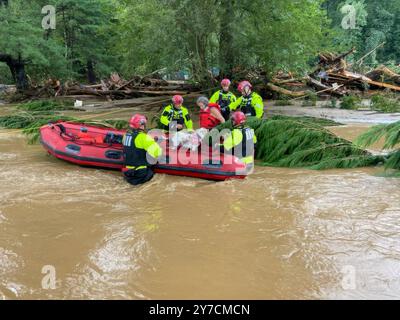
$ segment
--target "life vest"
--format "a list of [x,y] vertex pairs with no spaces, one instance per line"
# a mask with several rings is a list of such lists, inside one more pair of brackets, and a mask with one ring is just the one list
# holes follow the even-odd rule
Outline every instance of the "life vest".
[[252,105],[253,93],[251,93],[251,95],[247,97],[242,97],[242,100],[240,105],[240,109],[246,116],[250,116],[255,117],[256,115],[256,111],[254,107]]
[[231,99],[232,95],[230,92],[226,94],[225,95],[223,90],[220,90],[219,94],[219,98],[218,103],[221,109],[221,113],[225,120],[229,120],[230,114],[230,109],[229,107],[231,103]]
[[215,117],[211,114],[211,109],[214,108],[219,109],[217,110],[221,112],[221,108],[218,104],[212,103],[210,103],[206,108],[201,110],[200,113],[200,127],[203,128],[207,129],[211,129],[215,127],[221,123],[220,120]]
[[137,148],[135,144],[135,140],[139,137],[140,134],[146,134],[140,131],[131,131],[133,132],[128,132],[125,136],[123,140],[124,153],[125,157],[125,167],[132,167],[136,168],[144,166],[149,166],[149,163],[147,161],[147,150]]
[[255,149],[254,140],[254,136],[255,134],[253,129],[248,127],[242,129],[242,133],[245,141],[244,146],[242,152],[243,157],[255,155],[254,154]]
[[245,128],[233,129],[241,131],[241,133],[243,137],[241,144],[241,149],[240,147],[238,151],[238,146],[234,146],[235,153],[234,151],[235,155],[236,156],[242,159],[246,158],[250,158],[254,156],[255,147],[254,146],[254,130],[248,127],[243,127]]
[[178,129],[178,131],[182,131],[184,125],[188,129],[192,129],[192,122],[189,113],[187,109],[183,107],[179,109],[178,109],[171,105],[170,105],[166,107],[165,108],[160,119],[161,128],[164,130],[168,131],[170,128],[171,122],[175,123],[177,125],[181,125],[182,129]]
[[103,144],[104,142],[103,136],[101,135],[92,135],[90,134],[86,131],[80,131],[77,135],[78,138],[80,142],[91,144]]
[[175,122],[179,125],[184,125],[185,123],[185,122],[182,109],[177,109],[172,106],[169,112],[169,113],[168,117],[170,121],[174,121]]

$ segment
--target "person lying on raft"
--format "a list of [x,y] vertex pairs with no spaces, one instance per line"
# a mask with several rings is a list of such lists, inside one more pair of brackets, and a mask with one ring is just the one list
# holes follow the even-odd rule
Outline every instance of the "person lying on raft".
[[143,184],[151,180],[154,175],[151,165],[156,163],[156,161],[162,154],[162,150],[152,137],[148,135],[145,131],[147,123],[147,119],[144,115],[137,114],[132,117],[129,123],[130,129],[123,138],[123,142],[125,161],[125,166],[122,171],[127,182],[133,185],[138,185]]
[[236,97],[230,90],[231,81],[228,79],[223,79],[221,83],[222,90],[218,90],[218,91],[214,93],[210,99],[210,103],[215,103],[219,105],[221,109],[222,116],[224,117],[225,121],[228,121],[230,118],[231,109],[229,108],[230,104],[234,103],[237,99]]
[[203,128],[209,130],[214,128],[220,124],[225,123],[225,119],[221,113],[221,108],[218,104],[209,102],[208,98],[203,96],[204,97],[199,97],[197,101],[197,104],[200,109],[200,128]]
[[246,81],[242,81],[238,86],[238,90],[242,93],[242,96],[236,101],[230,104],[231,111],[241,111],[248,117],[253,116],[251,117],[263,118],[264,112],[264,105],[262,97],[258,94],[252,91],[252,86],[250,82]]
[[241,161],[247,165],[248,169],[252,169],[254,166],[254,161],[255,147],[257,143],[257,138],[255,134],[253,129],[245,125],[246,119],[246,115],[242,112],[235,112],[232,116],[232,121],[234,128],[229,135],[225,138],[223,143],[220,148],[220,152],[226,154],[230,154],[238,157]]
[[168,131],[171,129],[175,129],[178,132],[186,128],[188,130],[193,130],[193,123],[190,116],[188,109],[183,106],[184,99],[181,95],[177,95],[172,98],[172,104],[165,107],[161,115],[160,121],[162,126],[162,129]]

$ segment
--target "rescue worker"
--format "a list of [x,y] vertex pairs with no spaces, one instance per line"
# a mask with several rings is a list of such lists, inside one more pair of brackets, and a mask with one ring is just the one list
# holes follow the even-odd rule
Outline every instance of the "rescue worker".
[[210,103],[217,103],[221,108],[221,112],[225,120],[227,121],[230,119],[230,115],[231,111],[229,107],[231,103],[235,102],[237,99],[236,97],[230,90],[231,81],[228,79],[223,79],[221,83],[222,90],[218,90],[218,91],[214,93],[210,99]]
[[210,103],[207,97],[199,97],[197,101],[197,104],[200,108],[200,128],[204,128],[209,130],[214,128],[218,125],[222,123],[225,123],[225,120],[221,113],[221,109],[219,105],[215,103]]
[[[193,123],[189,114],[188,109],[183,106],[184,99],[181,95],[177,95],[172,98],[172,104],[165,107],[162,113],[160,120],[163,129],[167,131],[170,129],[170,124],[172,129],[176,129],[178,131],[184,130],[185,126],[187,130],[193,130]],[[176,123],[176,128],[174,126]]]
[[[162,150],[152,137],[148,135],[145,131],[147,123],[147,117],[137,114],[131,118],[129,123],[130,129],[123,138],[123,142],[125,161],[125,167],[123,171],[124,176],[128,183],[135,185],[143,184],[149,181],[153,178],[154,174],[151,167],[162,154]],[[153,164],[149,163],[150,160]]]
[[257,142],[257,138],[252,128],[245,126],[246,118],[245,114],[239,111],[234,113],[231,117],[234,128],[231,132],[232,133],[225,138],[223,144],[221,147],[221,153],[225,153],[232,154],[240,159],[244,163],[247,165],[248,169],[254,168],[254,159],[255,147]]
[[259,118],[263,118],[264,112],[264,105],[262,97],[258,94],[252,91],[252,86],[250,82],[246,81],[243,81],[239,84],[238,89],[242,94],[242,96],[230,105],[231,111],[241,111],[248,117],[250,116]]

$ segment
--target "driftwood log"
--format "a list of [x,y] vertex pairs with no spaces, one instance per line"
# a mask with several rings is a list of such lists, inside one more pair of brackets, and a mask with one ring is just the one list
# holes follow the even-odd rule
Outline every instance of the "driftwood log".
[[291,91],[273,84],[271,83],[269,83],[265,86],[272,91],[273,91],[282,95],[284,95],[292,97],[299,97],[307,95],[307,92],[305,91]]
[[376,69],[367,73],[366,76],[372,80],[374,81],[383,82],[400,86],[400,75],[394,72],[388,68],[384,66],[381,66]]

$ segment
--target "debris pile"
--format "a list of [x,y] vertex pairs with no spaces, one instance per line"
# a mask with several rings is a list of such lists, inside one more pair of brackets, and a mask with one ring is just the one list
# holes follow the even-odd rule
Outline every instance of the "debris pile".
[[[295,99],[307,98],[311,96],[328,97],[341,97],[357,93],[371,94],[385,90],[400,93],[400,75],[384,66],[363,73],[359,71],[367,55],[355,62],[349,64],[346,59],[355,52],[355,47],[345,53],[339,54],[328,52],[321,52],[318,57],[318,61],[314,69],[307,75],[299,77],[289,72],[278,72],[271,79],[264,70],[249,70],[243,67],[236,67],[233,71],[234,77],[238,81],[245,79],[250,80],[255,86],[255,90],[265,98],[278,98],[287,97]],[[50,79],[39,85],[31,84],[30,89],[22,93],[22,97],[17,97],[13,100],[29,100],[39,98],[63,97],[81,100],[93,98],[111,101],[146,97],[155,98],[162,96],[183,95],[198,92],[203,89],[200,85],[189,81],[180,81],[164,80],[157,72],[149,76],[135,76],[128,80],[123,79],[119,74],[113,73],[109,78],[105,79],[96,84],[86,85],[77,82],[67,81],[63,83],[56,79]],[[213,85],[219,86],[219,81],[213,77]],[[382,46],[378,46],[375,50]]]
[[169,96],[178,94],[183,95],[199,90],[198,85],[185,81],[174,81],[145,77],[135,76],[129,80],[124,80],[118,73],[114,73],[107,79],[101,80],[99,84],[86,85],[75,82],[67,81],[63,83],[56,79],[49,79],[42,84],[38,85],[32,84],[30,89],[23,93],[23,98],[28,99],[56,97],[61,96],[67,98],[76,98],[95,97],[100,99],[113,100],[147,97]]
[[269,91],[275,95],[291,97],[295,98],[306,97],[312,94],[316,94],[320,96],[332,96],[341,97],[352,94],[363,93],[372,94],[384,90],[396,92],[400,92],[400,75],[391,70],[385,66],[381,66],[364,74],[354,71],[354,64],[349,64],[345,59],[356,51],[353,47],[351,50],[342,54],[336,54],[328,52],[323,52],[319,54],[319,59],[318,64],[311,73],[304,77],[296,78],[293,74],[289,73],[279,72],[269,81],[260,73],[255,76],[253,71],[251,80],[256,83],[257,89],[261,92]]

